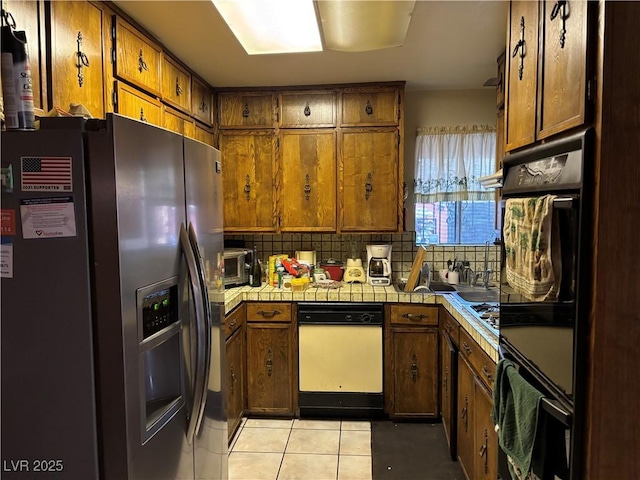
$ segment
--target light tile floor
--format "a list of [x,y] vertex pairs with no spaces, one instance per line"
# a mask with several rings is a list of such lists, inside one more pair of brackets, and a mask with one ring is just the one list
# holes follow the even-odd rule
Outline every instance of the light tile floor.
[[309,420],[291,419],[283,420],[261,419],[243,419],[241,424],[230,446],[229,461],[229,480],[371,480],[371,426],[369,421],[327,420]]

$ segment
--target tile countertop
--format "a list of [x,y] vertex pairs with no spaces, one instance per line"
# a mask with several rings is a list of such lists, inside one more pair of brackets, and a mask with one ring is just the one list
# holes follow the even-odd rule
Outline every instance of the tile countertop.
[[459,301],[455,295],[445,293],[429,294],[401,293],[392,286],[381,287],[364,284],[343,284],[339,289],[331,289],[311,287],[304,291],[298,292],[287,291],[264,284],[260,287],[251,287],[247,286],[232,288],[225,291],[225,314],[229,312],[243,301],[265,301],[320,302],[324,301],[339,302],[369,302],[439,304],[443,305],[446,309],[473,338],[490,357],[497,363],[498,359],[497,345],[498,339],[496,331],[477,318],[469,305]]

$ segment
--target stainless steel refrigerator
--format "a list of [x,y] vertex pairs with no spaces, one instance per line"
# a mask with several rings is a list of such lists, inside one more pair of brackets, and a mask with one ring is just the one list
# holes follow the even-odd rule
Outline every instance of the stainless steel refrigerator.
[[222,201],[220,156],[215,148],[150,125],[109,113],[105,120],[70,118],[43,119],[40,130],[33,132],[2,132],[1,353],[2,479],[218,479],[227,477],[227,434],[222,323],[224,315]]

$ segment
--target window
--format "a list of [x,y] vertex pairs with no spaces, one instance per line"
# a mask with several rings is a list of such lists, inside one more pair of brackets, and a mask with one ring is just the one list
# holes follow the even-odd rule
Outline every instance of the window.
[[496,232],[494,228],[495,210],[494,190],[488,190],[480,185],[478,178],[495,173],[495,128],[487,126],[474,126],[470,127],[440,127],[419,130],[416,143],[415,184],[415,210],[416,244],[483,244],[486,240],[494,240]]

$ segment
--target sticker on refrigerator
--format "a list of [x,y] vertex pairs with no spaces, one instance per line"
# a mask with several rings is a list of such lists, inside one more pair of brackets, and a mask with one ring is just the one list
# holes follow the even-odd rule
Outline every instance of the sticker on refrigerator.
[[21,157],[21,191],[37,191],[68,192],[72,192],[72,161],[71,157],[44,157],[31,156],[27,157]]
[[5,278],[13,278],[13,244],[11,239],[3,238],[0,244],[0,277]]
[[14,209],[2,209],[0,212],[0,234],[4,236],[11,236],[16,234],[15,213]]
[[0,173],[1,189],[3,193],[13,193],[13,176],[12,165],[10,164],[6,167],[0,167]]
[[76,230],[73,197],[56,197],[52,198],[22,199],[20,209],[23,237],[24,239],[39,238],[70,237],[76,236]]

